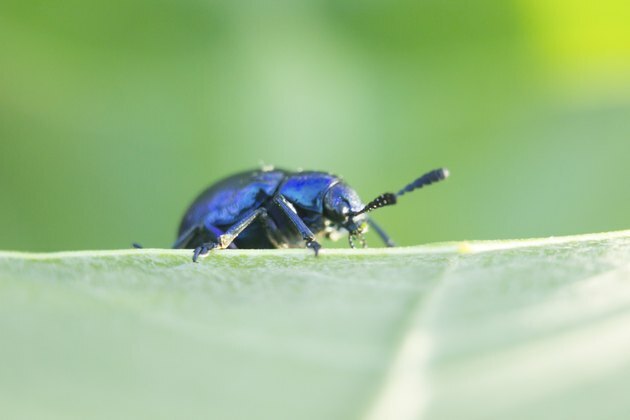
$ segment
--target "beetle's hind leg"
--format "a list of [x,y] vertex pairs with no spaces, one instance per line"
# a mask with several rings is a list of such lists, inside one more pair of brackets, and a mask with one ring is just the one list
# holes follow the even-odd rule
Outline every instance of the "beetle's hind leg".
[[213,249],[217,247],[217,244],[213,242],[207,242],[209,243],[204,243],[204,244],[195,248],[193,252],[193,256],[192,260],[193,262],[197,262],[199,257],[208,255],[209,252]]
[[198,224],[200,225],[195,225],[180,235],[172,246],[172,248],[177,249],[182,249],[186,248],[191,241],[202,231],[204,225]]
[[[178,238],[172,246],[175,249],[194,249],[198,244],[202,244],[210,242],[217,242],[219,237],[224,233],[222,230],[212,225],[204,224],[200,224],[192,227],[179,236]],[[232,243],[228,248],[236,249],[236,246]]]
[[238,236],[241,233],[253,222],[260,216],[266,213],[265,208],[259,208],[248,213],[239,221],[228,229],[226,232],[218,236],[216,242],[208,242],[196,247],[193,253],[193,262],[197,262],[199,257],[207,256],[212,249],[224,249],[230,247],[232,243]]

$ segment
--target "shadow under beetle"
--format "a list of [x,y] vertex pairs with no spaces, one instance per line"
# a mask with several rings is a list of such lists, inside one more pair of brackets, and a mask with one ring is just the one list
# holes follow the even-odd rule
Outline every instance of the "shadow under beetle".
[[193,249],[193,261],[197,263],[198,257],[207,255],[211,249],[240,248],[251,249],[305,247],[313,249],[316,255],[321,247],[315,238],[322,235],[335,240],[347,231],[350,245],[353,249],[357,240],[365,247],[364,234],[370,225],[387,246],[396,246],[389,236],[366,213],[385,206],[396,204],[397,198],[404,194],[446,178],[449,174],[448,169],[438,169],[427,173],[406,186],[397,193],[385,193],[364,205],[355,191],[337,176],[324,172],[311,171],[293,172],[277,169],[261,169],[237,174],[222,180],[206,189],[189,207],[180,224],[178,237],[172,248]]

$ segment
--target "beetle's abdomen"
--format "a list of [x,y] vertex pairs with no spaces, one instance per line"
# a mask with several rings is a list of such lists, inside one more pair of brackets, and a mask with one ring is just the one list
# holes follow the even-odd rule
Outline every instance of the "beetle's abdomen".
[[340,181],[338,177],[334,175],[322,172],[303,172],[290,175],[282,186],[279,192],[296,208],[320,214],[323,214],[323,199],[325,194],[331,186]]
[[237,222],[247,212],[260,207],[263,202],[274,194],[286,175],[284,171],[254,171],[235,175],[218,182],[207,189],[196,199],[187,211],[180,225],[179,234],[183,233],[195,225],[200,224],[218,226],[229,226]]

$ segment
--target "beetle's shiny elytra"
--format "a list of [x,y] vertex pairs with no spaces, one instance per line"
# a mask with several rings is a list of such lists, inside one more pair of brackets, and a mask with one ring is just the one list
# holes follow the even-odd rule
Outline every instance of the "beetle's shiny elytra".
[[293,172],[277,169],[243,172],[224,179],[206,189],[189,207],[180,224],[178,238],[172,248],[194,249],[193,261],[215,249],[236,248],[284,248],[305,246],[314,250],[316,255],[321,247],[316,238],[320,236],[336,239],[344,233],[348,234],[350,246],[354,248],[357,240],[366,247],[364,235],[370,225],[387,246],[395,246],[389,236],[366,214],[370,211],[396,203],[398,196],[446,178],[448,174],[447,169],[439,169],[429,172],[406,186],[397,193],[384,193],[364,206],[356,192],[338,177],[329,173],[313,171]]

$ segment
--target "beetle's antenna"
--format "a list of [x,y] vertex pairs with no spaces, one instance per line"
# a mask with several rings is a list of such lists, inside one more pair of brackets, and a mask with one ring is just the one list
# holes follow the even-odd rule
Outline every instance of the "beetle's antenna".
[[351,214],[351,216],[355,216],[367,212],[383,207],[396,204],[397,202],[397,198],[407,193],[439,181],[446,179],[449,175],[449,170],[445,168],[441,168],[428,172],[403,188],[397,193],[385,193],[380,195],[376,198],[368,203],[364,208],[355,213]]
[[383,207],[396,204],[397,202],[397,198],[395,194],[391,193],[385,193],[380,195],[376,198],[370,202],[364,207],[356,213],[351,214],[351,216],[354,216],[377,209]]
[[429,172],[423,175],[411,183],[406,186],[402,189],[395,195],[399,197],[406,193],[408,193],[427,185],[444,180],[450,175],[449,170],[445,168],[441,168]]

